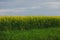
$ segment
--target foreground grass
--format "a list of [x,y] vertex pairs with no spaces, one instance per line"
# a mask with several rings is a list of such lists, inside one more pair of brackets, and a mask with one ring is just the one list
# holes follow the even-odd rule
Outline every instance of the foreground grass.
[[57,27],[55,28],[51,28],[39,29],[26,30],[21,30],[23,31],[18,30],[12,31],[0,31],[0,40],[60,40],[60,26],[59,28]]

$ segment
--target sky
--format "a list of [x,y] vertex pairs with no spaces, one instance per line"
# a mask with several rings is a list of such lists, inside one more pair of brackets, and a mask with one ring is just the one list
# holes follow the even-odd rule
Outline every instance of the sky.
[[8,15],[17,16],[60,16],[60,0],[0,0],[0,15],[4,16],[5,15],[10,16]]

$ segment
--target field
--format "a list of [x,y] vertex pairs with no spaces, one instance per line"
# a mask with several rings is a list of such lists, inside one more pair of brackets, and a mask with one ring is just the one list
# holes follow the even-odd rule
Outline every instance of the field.
[[60,40],[60,28],[50,28],[46,29],[38,29],[26,30],[22,31],[18,30],[12,31],[0,31],[0,40]]
[[0,16],[0,40],[60,40],[60,16]]

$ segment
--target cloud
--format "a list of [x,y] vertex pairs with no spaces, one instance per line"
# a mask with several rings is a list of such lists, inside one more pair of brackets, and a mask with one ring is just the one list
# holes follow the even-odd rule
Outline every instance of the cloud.
[[16,8],[10,9],[12,8],[8,9],[0,9],[0,13],[12,12],[14,13],[17,12],[15,13],[21,12],[25,12],[29,10],[33,10],[41,8],[39,7],[41,6],[37,6],[35,7],[34,5],[33,7],[29,7],[21,8]]
[[47,2],[43,3],[44,7],[51,8],[60,8],[60,2]]
[[[50,8],[59,8],[60,6],[60,2],[57,0],[58,1],[54,0],[43,0],[45,1],[39,0],[11,0],[10,2],[6,2],[6,0],[4,3],[4,0],[1,2],[0,1],[0,6],[3,7],[8,7],[6,8],[10,7],[14,8],[12,7],[31,7],[35,9],[36,8],[40,8],[40,6]],[[55,1],[55,2],[54,3],[54,1]]]
[[0,15],[16,15],[22,12],[25,12],[26,10],[22,8],[18,9],[20,8],[15,8],[11,9],[0,9]]
[[[18,15],[21,14],[21,15],[27,15],[27,14],[30,15],[31,14],[31,15],[34,15],[34,13],[43,13],[44,15],[47,15],[48,13],[51,13],[52,16],[52,13],[54,13],[54,12],[57,13],[58,10],[60,12],[60,1],[57,1],[57,0],[12,0],[11,1],[9,0],[9,1],[0,1],[0,14],[2,14],[2,15],[7,15],[8,14],[8,15],[17,15],[18,14]],[[56,10],[57,9],[57,10]],[[36,14],[37,15],[37,14]],[[39,15],[39,14],[38,14]]]
[[23,12],[27,10],[21,9],[0,9],[0,12]]

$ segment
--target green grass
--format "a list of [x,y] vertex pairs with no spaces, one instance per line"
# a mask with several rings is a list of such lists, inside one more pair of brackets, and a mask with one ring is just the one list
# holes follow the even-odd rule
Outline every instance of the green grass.
[[38,29],[25,30],[19,30],[7,31],[0,31],[0,40],[60,40],[60,27],[55,27],[57,28],[50,28]]

